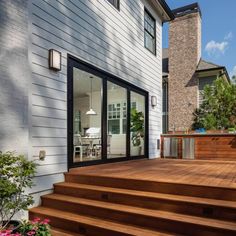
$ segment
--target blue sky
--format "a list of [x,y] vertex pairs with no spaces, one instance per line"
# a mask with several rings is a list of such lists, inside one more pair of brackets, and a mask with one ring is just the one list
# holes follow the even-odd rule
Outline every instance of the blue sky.
[[[173,9],[196,2],[198,2],[200,6],[202,13],[202,58],[206,60],[226,67],[230,75],[235,74],[236,76],[236,0],[200,0],[196,1],[192,0],[165,0],[171,9]],[[163,47],[168,47],[168,24],[165,24],[163,31]]]

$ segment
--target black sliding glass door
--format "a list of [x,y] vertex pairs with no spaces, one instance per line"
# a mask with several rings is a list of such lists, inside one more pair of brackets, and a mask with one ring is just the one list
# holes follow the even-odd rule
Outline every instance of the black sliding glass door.
[[109,81],[107,83],[107,158],[109,159],[116,158],[127,157],[127,152],[126,154],[127,146],[126,148],[127,142],[127,105],[127,89]]
[[73,70],[73,161],[74,163],[90,161],[101,160],[101,152],[102,142],[101,138],[102,124],[102,80],[100,77],[74,67]]
[[135,159],[148,157],[148,149],[147,145],[148,139],[148,134],[147,130],[148,124],[148,93],[141,89],[116,77],[98,69],[69,55],[68,62],[68,150],[69,168],[79,166],[95,164],[118,161]]

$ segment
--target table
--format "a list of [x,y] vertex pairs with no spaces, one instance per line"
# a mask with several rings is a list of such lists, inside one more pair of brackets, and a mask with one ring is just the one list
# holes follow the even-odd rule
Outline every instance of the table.
[[89,143],[89,149],[91,150],[89,156],[90,157],[95,157],[95,154],[94,156],[92,152],[93,148],[93,145],[95,140],[101,140],[101,137],[94,137],[84,136],[86,137],[81,137],[81,141],[83,145],[84,141],[88,141]]

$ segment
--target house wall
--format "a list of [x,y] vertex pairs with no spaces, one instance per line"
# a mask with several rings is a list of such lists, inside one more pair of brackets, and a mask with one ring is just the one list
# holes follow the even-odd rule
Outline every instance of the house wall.
[[[149,4],[145,1],[135,1],[131,0],[121,1],[120,10],[119,12],[109,3],[105,0],[94,1],[90,0],[85,1],[79,0],[74,1],[54,0],[32,0],[32,4],[31,8],[32,14],[32,95],[32,131],[31,133],[33,157],[37,157],[40,150],[46,150],[47,155],[45,160],[38,169],[37,186],[33,191],[37,191],[40,195],[46,190],[52,188],[52,183],[63,180],[63,172],[67,171],[67,132],[66,128],[67,120],[67,103],[66,98],[67,88],[67,53],[71,54],[98,67],[138,86],[148,91],[152,95],[158,96],[158,104],[156,108],[149,107],[150,120],[150,142],[149,146],[150,154],[150,158],[159,157],[159,152],[156,147],[156,140],[159,136],[161,132],[161,81],[162,69],[161,60],[162,24],[160,19]],[[143,23],[144,15],[144,6],[148,8],[157,21],[157,56],[152,55],[148,50],[144,48],[144,27]],[[48,51],[51,47],[62,52],[62,70],[58,72],[49,71],[47,63],[48,57]]]
[[210,75],[212,76],[199,77],[198,80],[198,107],[202,104],[203,100],[204,88],[206,85],[212,85],[215,80],[217,79],[217,75]]
[[191,13],[185,16],[177,17],[174,21],[170,22],[169,35],[169,76],[168,80],[169,98],[169,130],[174,130],[182,131],[192,127],[193,117],[192,113],[198,106],[198,79],[195,73],[198,64],[201,56],[201,18],[199,12]]
[[0,3],[0,151],[16,151],[27,156],[28,152],[28,93],[29,89],[30,73],[28,61],[28,0],[2,0]]

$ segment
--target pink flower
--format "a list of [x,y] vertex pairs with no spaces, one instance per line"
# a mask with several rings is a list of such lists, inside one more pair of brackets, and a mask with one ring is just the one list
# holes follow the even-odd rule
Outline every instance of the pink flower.
[[7,229],[5,230],[1,230],[0,232],[0,236],[10,236],[12,231],[12,230]]
[[47,224],[51,221],[50,220],[46,218],[46,220],[45,218],[42,222],[43,224]]
[[37,217],[33,219],[32,222],[33,223],[38,223],[41,219],[38,217]]
[[30,231],[26,234],[29,236],[36,234],[35,233],[35,231]]

